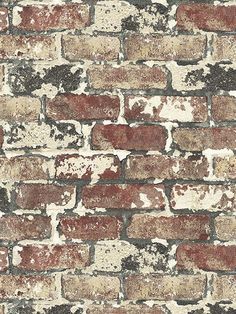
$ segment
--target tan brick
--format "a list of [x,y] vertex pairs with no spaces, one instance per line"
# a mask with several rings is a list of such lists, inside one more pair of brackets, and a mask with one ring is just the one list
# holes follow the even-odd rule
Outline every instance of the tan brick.
[[150,306],[140,304],[134,305],[130,304],[126,304],[124,305],[118,305],[114,306],[106,305],[90,305],[87,310],[85,314],[165,314],[165,310],[160,306],[156,305]]
[[86,59],[96,61],[102,61],[106,60],[109,61],[113,60],[117,60],[120,50],[120,41],[118,37],[106,36],[98,36],[80,35],[78,36],[68,35],[63,36],[63,41],[65,58],[71,61],[76,61]]
[[222,60],[229,61],[236,61],[236,36],[233,35],[229,36],[214,36],[213,44],[213,51],[212,56],[213,60],[218,61],[224,61]]
[[219,178],[231,179],[235,179],[236,177],[236,157],[234,156],[230,156],[226,157],[218,157],[214,158],[214,174]]
[[2,272],[6,272],[8,268],[8,248],[6,247],[0,247],[0,271]]
[[236,238],[236,217],[234,216],[219,216],[215,218],[215,226],[216,236],[219,238],[217,239],[228,241],[234,241]]
[[213,284],[212,282],[213,289],[212,296],[213,300],[217,301],[221,301],[226,300],[231,301],[231,302],[236,300],[236,276],[232,275],[224,275],[219,276],[215,275],[213,278]]
[[206,37],[202,35],[191,36],[191,35],[166,36],[146,35],[133,34],[126,37],[124,43],[125,55],[128,60],[158,60],[162,61],[175,60],[195,60],[199,59],[203,57],[206,45]]
[[109,300],[118,299],[120,288],[120,280],[116,277],[111,277],[98,275],[98,276],[81,275],[77,276],[73,275],[63,275],[62,285],[63,289],[64,297],[70,301],[76,301],[81,299],[100,300]]

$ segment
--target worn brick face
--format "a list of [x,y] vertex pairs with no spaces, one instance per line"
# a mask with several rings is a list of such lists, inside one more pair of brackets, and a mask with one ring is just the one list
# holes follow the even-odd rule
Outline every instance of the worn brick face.
[[8,268],[8,249],[5,247],[0,247],[0,271],[6,271]]
[[7,30],[9,24],[8,19],[8,9],[5,7],[0,7],[0,31],[4,31]]
[[212,99],[212,115],[214,120],[217,121],[231,121],[235,119],[236,115],[236,99],[235,97],[227,96],[213,96]]
[[154,306],[150,307],[146,305],[128,305],[124,306],[114,307],[107,305],[93,305],[88,307],[87,314],[163,314],[165,313],[163,308],[162,307],[157,305],[152,305]]

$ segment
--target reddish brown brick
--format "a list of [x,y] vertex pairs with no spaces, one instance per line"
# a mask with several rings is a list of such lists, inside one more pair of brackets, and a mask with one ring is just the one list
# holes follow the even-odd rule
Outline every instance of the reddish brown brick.
[[13,265],[20,269],[28,270],[41,271],[56,269],[71,268],[83,268],[89,264],[89,246],[85,244],[61,245],[33,245],[29,244],[24,246],[17,246],[13,248]]
[[56,98],[47,100],[46,111],[47,116],[55,120],[104,120],[102,119],[114,120],[118,118],[120,107],[119,99],[117,96],[99,95],[87,95],[83,94],[79,95],[71,94],[65,94],[54,97]]
[[177,249],[176,257],[177,261],[177,267],[180,269],[198,269],[215,271],[218,270],[235,270],[236,266],[236,245],[223,246],[225,245],[201,244],[195,244],[180,244]]
[[91,87],[98,89],[118,89],[116,88],[125,89],[149,89],[153,88],[162,89],[166,88],[167,82],[167,75],[164,69],[161,67],[153,66],[155,67],[150,67],[142,65],[130,65],[118,67],[113,67],[109,65],[93,65],[88,69],[88,74]]
[[2,91],[5,78],[4,79],[5,71],[4,65],[0,65],[0,91]]
[[20,184],[17,189],[16,203],[20,208],[31,209],[55,208],[58,206],[69,207],[73,207],[75,204],[75,187],[71,186],[62,186],[50,184]]
[[122,222],[121,218],[117,217],[105,216],[84,216],[80,217],[64,217],[60,219],[60,229],[62,233],[67,239],[94,240],[101,240],[110,239],[110,240],[119,238],[122,226]]
[[134,127],[127,125],[115,125],[111,124],[107,125],[97,125],[93,128],[92,135],[92,144],[94,149],[99,149],[104,150],[113,149],[136,150],[160,150],[164,149],[166,142],[167,134],[166,130],[162,126],[148,125],[141,125]]
[[137,305],[127,304],[123,306],[117,305],[118,306],[102,305],[90,305],[87,310],[85,314],[165,314],[165,310],[160,306],[156,305],[150,306],[139,304]]
[[8,29],[9,22],[8,21],[8,9],[5,7],[0,7],[0,31],[4,31]]
[[187,30],[189,31],[193,29],[199,29],[209,31],[235,31],[236,27],[236,5],[223,6],[225,5],[218,5],[199,3],[200,4],[194,3],[184,3],[179,5],[177,11],[176,15],[177,23],[177,28]]
[[55,30],[68,29],[80,29],[90,24],[89,17],[89,9],[88,5],[80,3],[70,3],[62,5],[37,5],[15,6],[13,10],[13,25],[17,28],[22,30],[39,31]]
[[236,147],[236,127],[213,127],[211,128],[182,128],[176,129],[173,133],[173,138],[175,143],[179,146],[181,150],[194,151],[199,151],[204,150],[209,148],[212,149],[224,149],[222,148],[235,149]]
[[80,35],[78,36],[70,35],[63,36],[63,41],[65,58],[71,61],[77,61],[86,59],[96,61],[101,61],[105,60],[109,61],[113,60],[117,60],[120,50],[120,41],[118,37],[106,36],[100,36]]
[[140,214],[132,216],[131,222],[127,230],[128,237],[133,238],[149,239],[153,238],[172,239],[178,239],[201,240],[208,240],[210,233],[210,220],[208,216],[202,215],[184,215],[168,217],[162,216],[156,216]]
[[236,36],[230,35],[232,36],[215,36],[213,42],[213,51],[212,56],[213,60],[218,61],[224,61],[222,60],[229,61],[236,61]]
[[213,96],[212,99],[212,116],[215,121],[231,121],[236,120],[236,97],[226,96]]
[[2,272],[7,270],[8,268],[8,249],[5,247],[0,247],[0,271],[2,271]]
[[87,208],[101,208],[114,209],[118,208],[123,209],[133,209],[137,208],[148,209],[153,208],[160,209],[165,206],[164,194],[163,185],[139,184],[141,185],[136,184],[130,185],[121,184],[119,185],[107,185],[87,186],[82,189],[82,199],[83,205]]
[[192,275],[165,276],[159,275],[149,275],[145,276],[139,275],[132,275],[126,278],[124,286],[127,299],[138,300],[155,300],[155,299],[163,301],[172,300],[197,300],[202,298],[204,292],[205,286],[205,276],[201,275],[192,276]]
[[41,276],[11,275],[0,275],[0,287],[1,285],[0,294],[0,298],[3,299],[18,299],[16,300],[23,299],[34,299],[51,300],[56,298],[55,280],[54,277],[45,276]]
[[203,57],[206,45],[206,37],[202,35],[198,35],[194,36],[190,35],[182,35],[174,36],[164,35],[166,36],[132,34],[126,37],[124,43],[125,55],[128,60],[159,60],[163,61],[174,60],[195,60],[199,59]]
[[212,284],[213,288],[212,296],[213,300],[221,301],[223,300],[227,300],[232,302],[232,300],[235,300],[236,292],[236,276],[234,275],[218,275],[220,276],[214,275]]
[[72,275],[63,276],[62,284],[64,295],[64,297],[70,301],[76,301],[82,299],[89,299],[98,301],[101,300],[109,300],[118,299],[120,288],[120,280],[116,277],[101,276],[101,275],[96,276],[82,275],[78,276]]
[[129,120],[153,122],[158,121],[168,121],[191,122],[203,122],[207,120],[207,105],[205,97],[197,97],[167,96],[125,96],[125,118]]
[[236,217],[234,216],[219,216],[215,218],[215,231],[217,236],[219,240],[234,241],[236,238]]
[[236,204],[236,186],[232,184],[233,185],[196,185],[198,184],[192,185],[185,184],[181,185],[178,184],[173,187],[171,195],[171,205],[175,210],[186,209],[194,211],[206,210],[214,212],[219,211],[234,211]]
[[49,238],[51,234],[51,218],[37,215],[33,216],[20,216],[13,215],[9,216],[2,216],[0,219],[0,239],[7,241],[16,241],[28,239],[40,239]]
[[136,179],[141,180],[153,178],[164,179],[201,179],[208,175],[208,163],[206,158],[191,156],[186,158],[182,157],[175,157],[160,155],[135,155],[133,156],[129,156],[127,159],[125,174],[126,178],[131,179]]
[[27,59],[48,60],[57,58],[56,50],[55,37],[51,36],[24,36],[0,35],[0,59]]

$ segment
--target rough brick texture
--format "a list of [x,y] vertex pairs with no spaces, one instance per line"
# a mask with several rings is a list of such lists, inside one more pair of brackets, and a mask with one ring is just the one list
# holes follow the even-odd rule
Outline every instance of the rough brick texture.
[[236,314],[236,214],[236,0],[203,1],[199,0],[94,0],[0,0],[0,314]]

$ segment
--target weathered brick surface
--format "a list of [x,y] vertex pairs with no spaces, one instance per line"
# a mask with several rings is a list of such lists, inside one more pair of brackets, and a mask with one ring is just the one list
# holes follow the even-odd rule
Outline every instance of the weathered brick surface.
[[5,247],[0,247],[0,271],[6,271],[8,268],[8,249]]
[[0,7],[0,31],[4,31],[7,30],[9,24],[8,19],[8,9],[5,7]]
[[215,229],[217,238],[225,241],[230,240],[234,241],[236,237],[236,217],[232,216],[219,216],[215,218]]
[[163,314],[166,312],[165,311],[162,307],[157,305],[152,305],[154,306],[150,307],[146,305],[134,305],[129,305],[113,307],[108,305],[91,305],[87,310],[86,314]]
[[212,296],[213,300],[219,301],[220,300],[233,301],[235,300],[236,284],[236,277],[233,275],[228,275],[230,276],[225,275],[221,276],[214,276],[213,283],[213,289]]
[[235,179],[236,175],[236,160],[235,156],[231,156],[227,157],[215,157],[214,160],[214,172],[216,176],[216,177],[221,178],[231,179]]
[[213,96],[212,99],[212,116],[215,121],[233,121],[236,117],[236,99],[235,97],[225,96]]
[[5,72],[4,65],[0,65],[0,91],[2,91],[4,82],[4,76]]
[[214,60],[217,61],[225,60],[226,61],[234,61],[236,60],[235,56],[236,52],[236,36],[216,36],[214,37],[213,46],[213,55],[212,55]]

